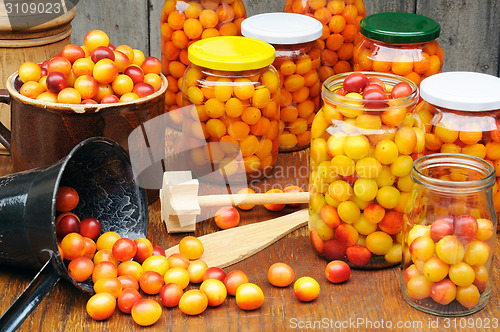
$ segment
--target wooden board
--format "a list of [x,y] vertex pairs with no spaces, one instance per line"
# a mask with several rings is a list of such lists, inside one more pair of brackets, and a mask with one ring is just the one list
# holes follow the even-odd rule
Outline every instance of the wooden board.
[[[309,217],[308,209],[303,209],[284,216],[265,221],[237,227],[205,235],[197,238],[203,243],[204,248],[204,252],[201,258],[209,267],[213,266],[223,268],[237,263],[253,255],[279,240],[293,231],[306,225]],[[174,253],[178,253],[178,245],[169,248],[165,252],[167,257]]]
[[459,1],[426,1],[418,0],[416,13],[431,17],[441,24],[441,35],[438,40],[444,51],[444,71],[470,70],[495,75],[500,75],[499,61],[500,39],[500,7],[496,1],[463,0]]
[[[444,71],[461,70],[482,72],[499,76],[500,34],[500,7],[496,1],[462,0],[458,1],[442,0],[364,0],[368,14],[387,11],[398,11],[415,13],[431,17],[441,24],[442,30],[439,41],[443,48],[445,53]],[[85,33],[92,29],[104,29],[115,43],[125,43],[142,50],[145,54],[160,57],[160,35],[159,24],[161,9],[165,0],[121,0],[118,5],[116,0],[80,0],[77,6],[77,16],[73,22],[74,29],[73,40],[80,44]],[[244,0],[248,16],[260,13],[282,11],[286,0]]]
[[83,39],[86,33],[91,30],[98,29],[105,31],[109,36],[112,43],[116,46],[126,44],[133,48],[143,51],[145,55],[149,54],[149,40],[148,0],[80,0],[77,5],[77,15],[72,23],[73,25],[72,42],[78,45],[83,44]]

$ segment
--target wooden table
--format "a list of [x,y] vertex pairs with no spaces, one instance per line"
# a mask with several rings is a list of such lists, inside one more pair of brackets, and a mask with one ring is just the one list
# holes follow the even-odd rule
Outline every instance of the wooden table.
[[[500,326],[498,259],[494,264],[494,284],[489,303],[485,309],[471,316],[460,318],[440,318],[418,311],[405,302],[400,291],[400,267],[372,271],[353,270],[350,278],[346,283],[337,285],[329,283],[324,276],[326,261],[317,256],[311,245],[306,227],[296,231],[257,254],[235,265],[225,268],[226,272],[236,269],[244,271],[252,282],[260,286],[265,293],[265,302],[259,309],[247,312],[239,309],[231,295],[220,307],[207,309],[202,315],[190,317],[184,314],[177,308],[170,309],[164,308],[162,318],[149,329],[161,331],[227,331],[304,329],[308,327],[350,330],[397,330],[414,331],[451,329],[462,330],[460,324],[468,331],[474,326],[486,326],[488,331]],[[65,280],[61,280],[37,307],[23,324],[20,331],[122,331],[141,330],[142,328],[134,323],[130,315],[126,315],[117,310],[108,320],[101,322],[94,321],[86,313],[86,303],[90,296],[81,292]],[[282,289],[271,286],[267,280],[267,270],[273,262],[286,262],[294,269],[296,277],[311,276],[319,282],[321,287],[320,297],[310,303],[302,303],[294,298],[292,285]],[[274,173],[275,177],[258,183],[253,188],[262,191],[275,186],[298,185],[307,189],[307,151],[280,155],[278,167]],[[28,284],[34,274],[2,266],[0,270],[0,313],[4,312]],[[167,248],[176,244],[183,235],[168,235],[160,217],[160,205],[158,200],[149,207],[150,226],[148,238],[155,244]],[[261,206],[247,212],[241,212],[242,224],[265,220],[293,211],[289,208],[277,213],[269,212]],[[200,235],[218,230],[212,219],[199,225],[195,235]],[[9,157],[0,156],[0,176],[12,172]],[[496,256],[500,255],[500,247],[497,239]]]

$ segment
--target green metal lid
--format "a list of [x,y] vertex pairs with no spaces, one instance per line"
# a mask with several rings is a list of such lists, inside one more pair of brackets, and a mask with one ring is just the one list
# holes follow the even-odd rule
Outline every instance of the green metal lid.
[[430,41],[436,39],[440,34],[440,24],[430,18],[420,15],[408,13],[396,12],[374,14],[363,18],[360,23],[360,30],[363,35],[369,38],[390,43],[399,43],[403,44],[410,43],[418,43]]

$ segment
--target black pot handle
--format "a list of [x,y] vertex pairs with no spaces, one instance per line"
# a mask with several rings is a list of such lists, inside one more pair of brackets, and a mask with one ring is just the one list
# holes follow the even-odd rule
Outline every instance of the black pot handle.
[[52,255],[50,259],[45,264],[23,292],[0,318],[0,331],[10,332],[18,329],[27,317],[36,307],[50,290],[54,287],[61,277],[60,273],[55,265],[56,257]]
[[[0,121],[0,142],[5,148],[11,152],[11,133]],[[9,94],[7,89],[0,89],[0,103],[9,104],[10,104],[10,94]]]

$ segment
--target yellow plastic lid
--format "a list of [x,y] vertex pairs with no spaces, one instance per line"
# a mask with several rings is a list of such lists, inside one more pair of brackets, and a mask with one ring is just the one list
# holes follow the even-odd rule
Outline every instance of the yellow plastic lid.
[[241,71],[258,69],[266,67],[273,63],[275,56],[275,50],[273,46],[263,41],[251,38],[236,36],[220,36],[199,40],[188,47],[188,58],[193,64],[215,70],[234,71]]

